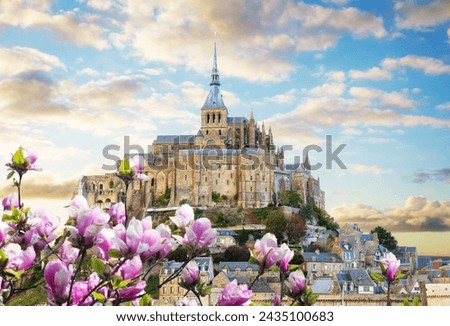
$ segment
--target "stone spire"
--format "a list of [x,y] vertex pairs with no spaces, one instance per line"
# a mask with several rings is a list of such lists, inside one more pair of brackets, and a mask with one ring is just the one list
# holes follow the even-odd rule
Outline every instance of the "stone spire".
[[214,40],[213,64],[211,75],[210,90],[203,106],[202,109],[226,109],[222,96],[219,89],[220,83],[219,74],[217,64],[217,57],[216,40]]

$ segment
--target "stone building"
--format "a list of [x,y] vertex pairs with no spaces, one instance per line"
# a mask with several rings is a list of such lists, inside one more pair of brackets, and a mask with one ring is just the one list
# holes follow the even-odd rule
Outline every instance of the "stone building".
[[[288,190],[296,191],[305,203],[309,203],[324,208],[324,193],[320,188],[320,182],[311,175],[308,161],[295,165],[284,165],[284,150],[276,148],[271,127],[266,128],[264,121],[260,124],[256,121],[252,112],[249,118],[241,116],[236,117],[230,116],[220,90],[220,81],[217,60],[216,44],[214,43],[213,65],[209,92],[201,109],[201,126],[195,135],[158,135],[154,141],[150,153],[142,154],[146,164],[144,172],[150,179],[146,183],[136,182],[131,186],[127,195],[128,206],[136,216],[150,206],[176,206],[183,202],[187,202],[194,206],[215,206],[219,201],[226,205],[247,208],[268,206],[270,203],[277,204],[281,192]],[[99,176],[88,176],[81,179],[77,192],[84,195],[91,204],[96,204],[106,209],[113,203],[125,200],[124,187],[114,187],[114,174]]]

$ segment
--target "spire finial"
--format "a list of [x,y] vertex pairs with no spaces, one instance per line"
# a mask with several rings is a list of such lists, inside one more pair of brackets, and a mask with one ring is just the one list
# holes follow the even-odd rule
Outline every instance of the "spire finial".
[[214,36],[214,43],[213,62],[213,66],[211,76],[212,77],[211,81],[210,86],[215,85],[220,86],[219,75],[217,65],[217,59],[216,40],[216,35],[217,33],[215,31]]

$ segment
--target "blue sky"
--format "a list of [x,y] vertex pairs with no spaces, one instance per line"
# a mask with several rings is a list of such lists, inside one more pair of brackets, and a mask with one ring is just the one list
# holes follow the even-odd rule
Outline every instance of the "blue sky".
[[[326,135],[332,135],[334,147],[347,144],[340,157],[348,169],[333,168],[314,171],[326,193],[326,207],[339,223],[352,222],[360,224],[365,231],[379,224],[400,235],[405,244],[414,244],[417,232],[441,240],[441,245],[420,244],[419,253],[450,253],[445,243],[450,235],[450,137],[450,3],[446,1],[362,1],[340,0],[305,1],[180,1],[84,0],[72,1],[28,0],[0,1],[0,119],[4,122],[1,130],[0,157],[3,161],[20,145],[38,150],[43,171],[26,177],[28,205],[46,205],[63,217],[63,207],[71,197],[76,180],[83,174],[103,173],[101,166],[108,163],[102,155],[102,149],[109,144],[123,145],[123,136],[129,136],[132,143],[147,147],[158,134],[195,134],[200,124],[200,109],[208,92],[214,35],[217,31],[218,63],[224,100],[232,116],[249,116],[252,109],[258,122],[272,127],[277,145],[293,145],[294,150],[288,153],[287,160],[300,155],[305,145],[314,144],[324,147]],[[10,184],[4,179],[0,185],[0,196],[11,192]],[[311,162],[325,162],[323,153],[311,154]]]

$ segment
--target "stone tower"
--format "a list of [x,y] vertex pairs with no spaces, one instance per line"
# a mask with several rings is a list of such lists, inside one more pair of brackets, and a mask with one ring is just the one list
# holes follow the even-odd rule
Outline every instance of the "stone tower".
[[223,101],[222,95],[219,88],[220,85],[219,74],[217,66],[217,59],[216,42],[214,42],[214,49],[213,66],[211,76],[210,89],[207,97],[201,111],[201,132],[203,136],[203,146],[206,147],[225,148],[228,128],[227,120],[228,116],[228,111]]

